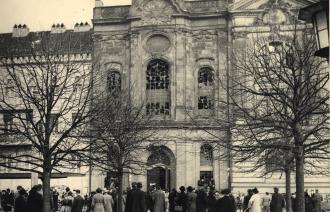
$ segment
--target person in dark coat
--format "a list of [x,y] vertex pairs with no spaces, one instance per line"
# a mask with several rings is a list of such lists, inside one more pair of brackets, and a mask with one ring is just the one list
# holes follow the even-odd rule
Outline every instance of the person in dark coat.
[[230,189],[223,189],[221,192],[221,194],[224,196],[218,200],[217,209],[217,211],[226,212],[236,212],[235,200],[230,195]]
[[145,212],[147,211],[146,202],[146,193],[141,190],[142,186],[141,182],[136,184],[136,188],[135,190],[133,189],[126,203],[126,207],[129,206],[129,208],[127,212]]
[[175,204],[175,200],[177,196],[177,192],[175,188],[173,188],[171,192],[170,192],[168,197],[169,205],[169,212],[174,212]]
[[321,207],[321,203],[323,200],[322,195],[320,195],[318,189],[316,189],[314,195],[313,193],[312,198],[314,209],[315,212],[320,212],[322,211]]
[[92,191],[89,196],[89,198],[88,196],[85,200],[87,204],[87,208],[86,212],[92,212],[92,202],[93,196],[97,193],[94,191]]
[[291,196],[292,212],[297,212],[296,209],[296,200],[295,193],[292,193]]
[[12,209],[12,202],[11,198],[10,189],[7,189],[4,194],[1,198],[2,198],[2,206],[4,211],[7,212],[11,211]]
[[312,212],[314,211],[314,207],[312,199],[308,193],[307,192],[306,190],[305,195],[305,212]]
[[38,186],[34,186],[30,191],[28,197],[27,203],[27,207],[29,212],[42,212],[43,210],[43,201],[42,196],[38,191]]
[[153,194],[155,191],[155,187],[153,186],[152,185],[146,195],[146,200],[147,208],[150,212],[154,212],[154,203],[152,198]]
[[125,207],[125,212],[131,212],[132,208],[132,194],[137,188],[136,183],[134,182],[132,183],[132,187],[131,189],[127,191],[127,195]]
[[84,206],[84,202],[85,202],[83,197],[81,196],[80,191],[81,190],[76,190],[77,196],[75,197],[74,198],[72,207],[71,212],[82,212],[83,206]]
[[188,187],[187,188],[187,212],[198,212],[198,210],[196,210],[196,204],[197,194],[193,191],[194,189],[190,186]]
[[197,211],[198,212],[206,212],[207,204],[207,195],[203,187],[201,188],[197,191],[196,205]]
[[53,196],[53,206],[55,211],[58,211],[58,205],[59,197],[58,199],[59,195],[59,194],[56,189],[54,189],[52,194]]
[[251,197],[252,197],[253,193],[252,189],[248,189],[247,192],[248,194],[244,197],[243,202],[243,211],[245,210],[247,211],[245,212],[249,212],[249,210],[246,210],[248,208],[248,204]]
[[213,189],[211,189],[209,193],[207,198],[208,212],[217,212],[216,207],[216,203],[217,201],[215,197],[215,193]]
[[177,196],[177,199],[175,204],[177,205],[175,206],[181,206],[182,208],[182,212],[186,212],[187,208],[187,196],[185,192],[185,188],[186,187],[182,186],[178,189],[180,189],[180,191]]
[[22,189],[18,190],[18,195],[16,199],[15,198],[15,203],[14,212],[26,212],[27,206],[26,193],[25,189],[21,188]]
[[282,211],[285,206],[285,202],[284,198],[281,194],[277,193],[279,192],[279,190],[276,186],[274,189],[274,194],[272,196],[270,204],[270,212],[282,212]]

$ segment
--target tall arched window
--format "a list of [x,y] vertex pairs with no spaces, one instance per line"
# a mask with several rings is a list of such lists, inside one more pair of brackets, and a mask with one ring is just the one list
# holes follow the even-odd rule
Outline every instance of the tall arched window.
[[147,67],[146,74],[146,95],[147,99],[146,110],[147,114],[157,115],[164,116],[170,115],[170,92],[169,87],[170,83],[169,74],[169,64],[163,60],[157,59],[153,59],[155,60],[150,61]]
[[213,148],[211,145],[207,144],[203,144],[200,149],[200,179],[198,183],[199,186],[206,186],[204,185],[212,186],[214,185],[213,172]]
[[110,92],[120,92],[121,88],[121,76],[119,72],[117,71],[111,71],[108,76],[107,78],[108,88]]
[[198,105],[199,115],[206,115],[206,116],[210,115],[210,114],[214,107],[213,93],[213,89],[214,81],[213,76],[212,69],[208,67],[204,67],[199,70],[198,75]]
[[201,146],[200,153],[200,165],[203,166],[212,166],[213,158],[213,150],[212,146],[208,144],[205,144]]

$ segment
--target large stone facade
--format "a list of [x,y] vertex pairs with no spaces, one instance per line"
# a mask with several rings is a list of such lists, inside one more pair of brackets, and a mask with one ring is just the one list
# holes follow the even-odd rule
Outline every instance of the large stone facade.
[[[226,82],[226,78],[231,74],[230,59],[229,52],[236,43],[244,42],[259,32],[270,39],[279,38],[292,31],[295,17],[300,8],[311,3],[310,1],[270,0],[261,0],[257,1],[243,0],[233,2],[222,0],[185,1],[181,0],[133,0],[131,5],[106,7],[98,4],[94,9],[93,23],[94,27],[94,54],[101,62],[100,76],[105,76],[113,71],[120,73],[123,87],[131,89],[136,105],[154,98],[148,86],[148,66],[156,60],[160,60],[168,64],[169,82],[166,99],[169,103],[169,114],[162,116],[165,120],[159,124],[165,127],[158,133],[163,136],[157,138],[161,145],[170,152],[171,161],[170,176],[170,187],[189,186],[197,187],[203,171],[210,171],[213,176],[216,189],[227,188],[230,180],[235,193],[245,192],[247,188],[258,186],[262,192],[271,191],[273,186],[284,187],[284,178],[277,174],[269,178],[258,178],[258,173],[244,174],[236,167],[231,167],[228,159],[215,156],[225,150],[221,148],[213,146],[213,161],[211,166],[207,167],[203,166],[200,158],[202,145],[212,137],[204,129],[215,130],[207,124],[192,127],[192,119],[196,121],[207,120],[208,115],[223,120],[226,116],[226,107],[219,103],[226,100],[226,89],[219,82]],[[200,97],[204,95],[199,83],[200,72],[205,67],[210,69],[217,78],[218,83],[214,83],[212,94],[213,99],[217,100],[212,107],[207,108],[200,106],[201,102]],[[319,188],[322,193],[329,193],[329,178],[321,177],[317,186],[313,183],[317,179],[313,177],[306,177],[306,189],[312,189]],[[149,183],[147,171],[145,175],[135,176],[127,176],[126,183],[138,181],[145,185]],[[220,137],[226,138],[226,131],[218,130]],[[147,161],[151,153],[146,151],[143,159]],[[304,28],[309,26],[299,23],[299,27]]]
[[[224,1],[201,1],[191,2],[160,0],[149,0],[145,1],[133,1],[131,6],[99,7],[94,8],[94,54],[101,63],[99,75],[104,76],[113,70],[120,73],[123,87],[131,89],[136,105],[153,100],[152,92],[166,93],[169,106],[165,106],[165,110],[169,110],[168,114],[163,114],[159,123],[165,126],[165,130],[159,132],[158,144],[166,148],[173,159],[169,168],[171,173],[169,177],[170,184],[167,188],[177,188],[182,185],[196,187],[199,180],[201,172],[211,174],[208,178],[214,178],[214,182],[217,189],[228,187],[228,164],[226,160],[221,162],[216,158],[217,151],[213,150],[212,164],[207,166],[201,166],[200,152],[204,139],[208,136],[202,128],[193,127],[190,121],[192,117],[197,120],[202,119],[209,115],[224,116],[226,110],[198,109],[199,95],[199,74],[201,69],[206,68],[212,71],[214,75],[222,77],[226,75],[228,39],[227,33],[228,29],[226,5]],[[150,64],[158,60],[163,61],[168,66],[168,89],[149,89],[147,83],[148,75],[147,70]],[[129,182],[139,181],[145,185],[150,184],[147,171],[145,175],[135,176],[129,176]],[[224,90],[219,88],[212,91],[212,95],[225,99]],[[151,153],[147,152],[144,157],[145,162],[149,159]],[[220,108],[217,102],[213,108]]]

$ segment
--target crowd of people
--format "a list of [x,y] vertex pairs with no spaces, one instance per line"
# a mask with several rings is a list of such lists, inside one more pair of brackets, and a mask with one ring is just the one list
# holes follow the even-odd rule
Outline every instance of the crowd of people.
[[[274,188],[273,194],[260,195],[257,188],[249,189],[246,195],[233,196],[230,189],[224,189],[219,192],[212,187],[199,186],[197,190],[190,186],[187,187],[181,186],[178,192],[175,188],[168,192],[162,190],[160,186],[151,186],[147,192],[142,191],[142,183],[132,183],[131,187],[127,188],[123,193],[120,204],[123,212],[226,212],[282,212],[285,207],[286,203],[284,195],[280,194],[278,188]],[[50,204],[52,211],[57,212],[117,212],[119,205],[118,191],[115,187],[108,190],[103,190],[99,188],[94,192],[83,196],[79,190],[72,190],[68,186],[61,195],[56,189],[52,188],[51,193]],[[1,191],[1,209],[6,212],[12,211],[17,212],[43,212],[43,194],[41,185],[36,185],[28,192],[19,185],[15,192],[9,189]],[[305,196],[305,212],[321,212],[321,205],[322,197],[317,190],[311,197],[306,191]],[[292,195],[292,212],[298,212],[295,208],[296,203],[294,195]]]
[[30,191],[27,192],[22,186],[17,186],[17,190],[15,192],[10,190],[11,189],[3,190],[2,191],[0,196],[1,200],[1,208],[6,212],[12,211],[17,212],[42,212],[42,203],[43,205],[42,196],[42,187],[41,185],[37,185],[33,187],[32,187]]
[[[248,212],[282,212],[286,205],[285,196],[279,193],[279,189],[276,187],[274,188],[274,192],[271,196],[268,192],[262,197],[260,196],[257,188],[252,189],[248,189],[247,194],[243,199],[242,210]],[[322,196],[319,194],[317,188],[316,191],[311,197],[306,190],[305,195],[305,212],[322,212],[321,208]],[[295,194],[291,194],[291,207],[293,212],[298,212],[296,208],[297,203],[296,202]]]

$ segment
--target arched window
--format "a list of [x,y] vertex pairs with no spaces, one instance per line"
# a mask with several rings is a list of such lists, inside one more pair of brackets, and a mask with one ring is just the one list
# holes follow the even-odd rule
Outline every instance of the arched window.
[[200,178],[198,182],[198,185],[201,186],[206,186],[204,185],[210,186],[214,186],[213,171],[213,148],[211,145],[207,144],[203,144],[200,149]]
[[212,146],[208,144],[205,144],[201,146],[200,153],[200,165],[203,166],[212,166],[213,158],[213,150]]
[[213,99],[213,89],[214,81],[213,76],[212,69],[208,67],[204,67],[199,70],[198,75],[198,105],[199,115],[203,115],[208,116],[213,109],[214,102]]
[[163,60],[157,59],[153,59],[155,60],[150,61],[147,67],[146,74],[146,92],[147,101],[146,110],[147,114],[158,115],[166,115],[164,116],[170,115],[170,92],[169,87],[170,83],[169,74],[169,64]]
[[107,79],[108,84],[108,88],[110,92],[119,92],[121,89],[121,76],[119,72],[117,71],[111,71],[108,76]]

